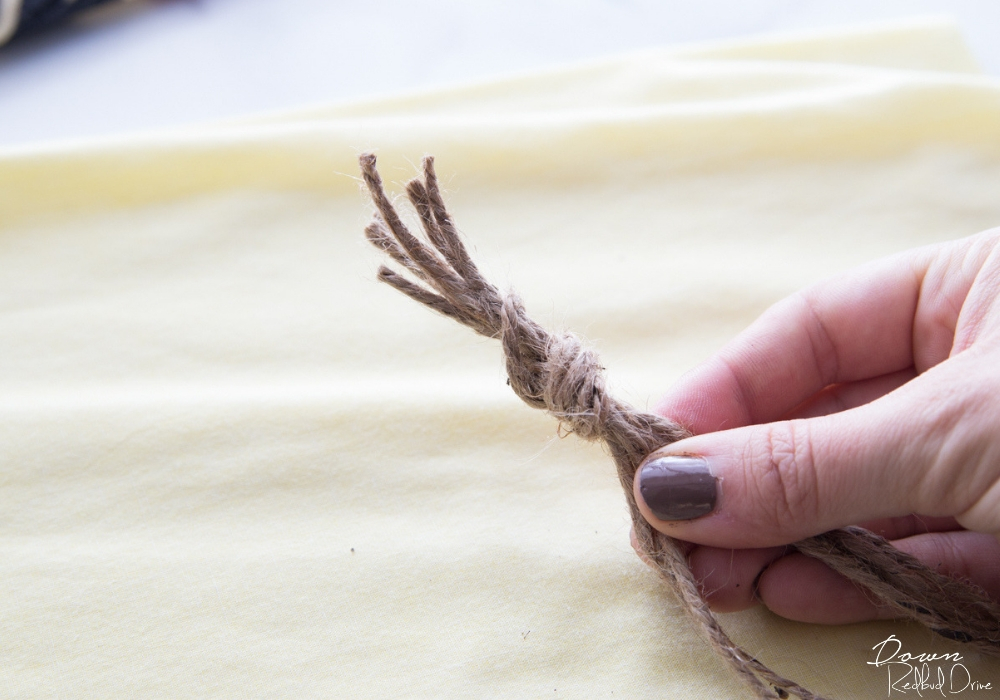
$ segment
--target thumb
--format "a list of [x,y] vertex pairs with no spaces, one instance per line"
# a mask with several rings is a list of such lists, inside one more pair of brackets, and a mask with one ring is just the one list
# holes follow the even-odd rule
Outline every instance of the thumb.
[[934,369],[872,403],[832,415],[745,427],[687,438],[650,454],[637,471],[634,488],[640,510],[654,528],[679,539],[724,548],[754,548],[786,544],[836,528],[873,519],[912,514],[958,516],[973,509],[983,498],[997,498],[995,454],[981,448],[994,442],[988,423],[977,430],[974,416],[984,412],[968,410],[967,403],[977,398],[972,387],[957,391],[946,375]]

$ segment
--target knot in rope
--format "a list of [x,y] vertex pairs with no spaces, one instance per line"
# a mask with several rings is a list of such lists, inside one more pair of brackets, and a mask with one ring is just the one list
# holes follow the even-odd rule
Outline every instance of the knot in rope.
[[504,297],[500,313],[502,342],[510,386],[520,398],[533,407],[544,409],[559,419],[565,430],[586,439],[601,439],[606,432],[605,423],[612,410],[612,400],[606,393],[602,367],[595,354],[584,346],[577,337],[569,333],[555,335],[546,331],[528,317],[521,301],[514,293]]

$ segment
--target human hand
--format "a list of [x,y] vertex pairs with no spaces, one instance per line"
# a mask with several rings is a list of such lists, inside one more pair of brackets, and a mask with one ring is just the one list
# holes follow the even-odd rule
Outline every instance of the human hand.
[[840,624],[893,616],[850,582],[820,563],[785,546],[798,540],[847,525],[862,524],[942,573],[969,579],[1000,600],[1000,335],[1000,228],[967,239],[913,250],[873,263],[802,291],[775,305],[717,355],[681,379],[656,409],[697,434],[651,454],[637,473],[634,488],[641,512],[655,529],[686,542],[691,568],[712,608],[720,612],[740,610],[762,602],[777,614],[799,621]]

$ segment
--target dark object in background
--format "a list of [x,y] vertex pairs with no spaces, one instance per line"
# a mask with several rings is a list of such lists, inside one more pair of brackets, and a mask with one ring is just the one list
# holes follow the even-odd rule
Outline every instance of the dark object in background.
[[47,28],[57,23],[77,11],[105,3],[111,0],[0,0],[0,45],[13,38]]

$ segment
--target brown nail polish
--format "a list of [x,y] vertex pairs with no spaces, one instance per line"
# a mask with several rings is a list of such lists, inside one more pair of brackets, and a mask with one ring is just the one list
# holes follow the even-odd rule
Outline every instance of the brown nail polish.
[[651,459],[640,468],[639,487],[644,501],[658,519],[670,521],[693,519],[710,513],[715,507],[717,495],[716,479],[710,474],[707,461],[703,457],[673,455]]

